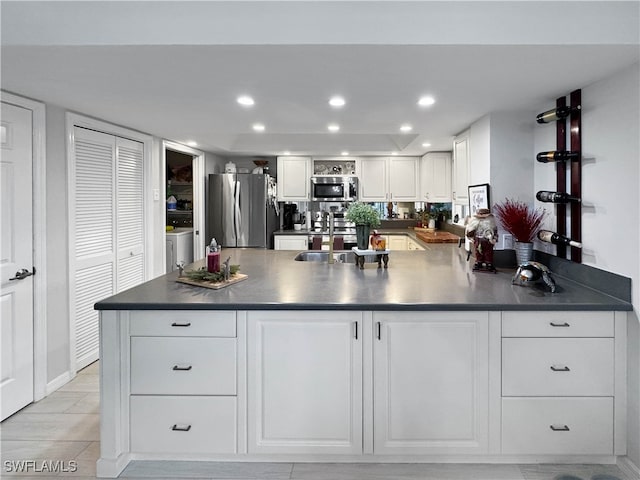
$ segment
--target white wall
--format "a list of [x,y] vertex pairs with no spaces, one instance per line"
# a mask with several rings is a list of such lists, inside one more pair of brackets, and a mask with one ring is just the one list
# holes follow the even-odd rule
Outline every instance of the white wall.
[[535,158],[532,153],[533,147],[534,112],[493,112],[490,117],[491,140],[490,145],[490,178],[492,198],[492,202],[500,202],[506,198],[517,199],[533,206],[534,195],[533,190],[533,178]]
[[[582,89],[582,146],[584,159],[582,175],[583,211],[582,219],[583,263],[631,278],[634,312],[629,317],[628,385],[629,390],[628,453],[630,458],[636,465],[640,465],[640,328],[638,322],[640,307],[640,250],[638,243],[640,232],[640,142],[639,138],[640,124],[640,65],[636,65],[591,85],[574,87]],[[535,163],[534,190],[553,190],[556,185],[554,165]],[[553,150],[555,145],[555,127],[540,124],[534,131],[536,151]],[[541,106],[540,111],[552,108],[556,99],[549,99],[548,104]],[[551,218],[550,225],[555,226],[555,218]],[[553,207],[547,207],[553,214]]]
[[52,105],[46,105],[46,159],[46,194],[47,280],[47,383],[54,382],[57,378],[68,375],[70,355],[70,340],[68,300],[69,296],[68,281],[68,263],[67,180],[65,109]]

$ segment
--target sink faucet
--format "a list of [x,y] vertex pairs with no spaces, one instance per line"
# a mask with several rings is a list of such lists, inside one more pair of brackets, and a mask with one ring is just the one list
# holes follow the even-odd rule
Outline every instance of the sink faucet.
[[[329,233],[329,240],[328,242],[329,246],[328,263],[333,264],[335,263],[334,254],[334,215],[333,211],[328,213]],[[323,245],[327,244],[327,242],[322,242]]]

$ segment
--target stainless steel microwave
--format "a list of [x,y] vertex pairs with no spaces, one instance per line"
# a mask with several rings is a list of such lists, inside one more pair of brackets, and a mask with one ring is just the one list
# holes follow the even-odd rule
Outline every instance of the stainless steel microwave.
[[349,176],[315,176],[311,178],[311,201],[356,201],[358,194],[358,181],[357,177]]

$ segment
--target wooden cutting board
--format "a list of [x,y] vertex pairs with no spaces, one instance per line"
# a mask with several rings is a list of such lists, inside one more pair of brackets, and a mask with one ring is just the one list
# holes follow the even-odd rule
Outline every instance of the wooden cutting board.
[[237,273],[231,276],[228,282],[215,282],[198,280],[194,280],[184,277],[180,277],[176,279],[177,282],[195,286],[217,290],[234,284],[244,280],[249,276],[241,273]]
[[458,243],[460,237],[456,235],[449,232],[444,231],[424,232],[415,230],[416,236],[421,240],[426,243]]

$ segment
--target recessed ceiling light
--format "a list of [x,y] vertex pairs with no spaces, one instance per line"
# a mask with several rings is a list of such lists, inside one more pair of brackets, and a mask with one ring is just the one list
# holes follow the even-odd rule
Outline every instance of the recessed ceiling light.
[[193,141],[188,141],[187,140],[186,145],[192,147],[196,147],[198,146],[197,142]]
[[286,156],[290,155],[290,151],[284,151],[283,154],[284,155]]
[[435,103],[435,99],[433,97],[429,96],[424,96],[420,98],[418,102],[418,105],[423,106],[429,106],[434,104]]
[[261,132],[265,130],[265,126],[263,124],[257,123],[252,126],[253,130],[257,132]]
[[345,101],[343,97],[337,96],[335,96],[330,98],[329,103],[332,107],[334,107],[338,108],[344,106],[346,102]]
[[244,95],[237,98],[237,102],[241,105],[246,106],[253,106],[255,102],[253,98],[249,96]]
[[350,154],[349,153],[348,151],[342,151],[341,154],[342,156],[346,156]]
[[400,130],[405,133],[412,131],[412,126],[408,124],[405,124],[400,127]]
[[432,145],[429,143],[422,143],[422,147],[429,147]]
[[327,127],[330,132],[338,132],[340,129],[339,125],[335,124],[329,124]]
[[395,151],[391,153],[391,155],[396,156],[398,155],[398,152],[395,152]]

